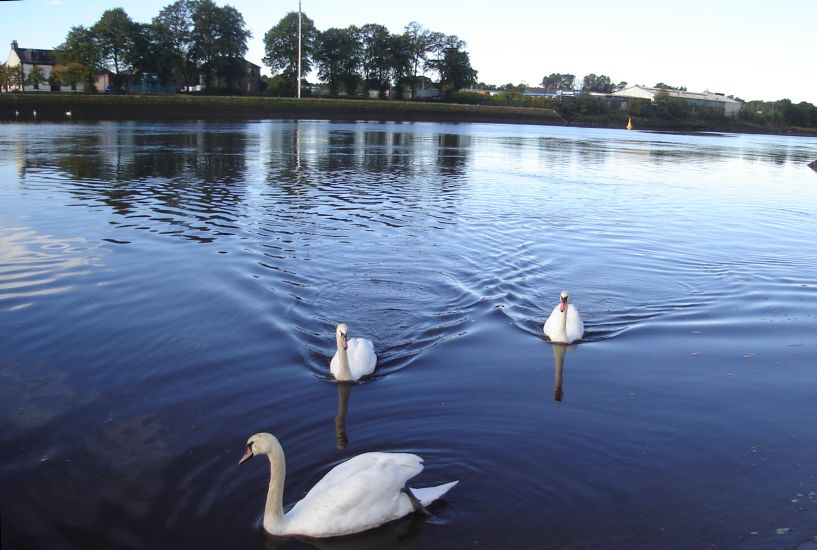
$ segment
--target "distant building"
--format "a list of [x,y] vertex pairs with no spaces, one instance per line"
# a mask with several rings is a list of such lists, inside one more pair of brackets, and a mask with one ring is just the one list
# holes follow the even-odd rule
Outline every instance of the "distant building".
[[19,48],[17,40],[13,40],[11,44],[11,49],[5,65],[10,68],[16,68],[19,72],[20,79],[21,84],[12,86],[9,91],[49,91],[51,87],[47,84],[40,84],[33,86],[23,84],[28,76],[35,67],[39,67],[42,71],[46,79],[50,77],[52,69],[56,62],[53,54],[53,50],[47,50],[24,48]]
[[[241,73],[237,80],[229,80],[218,75],[214,75],[211,80],[211,86],[214,88],[231,89],[238,90],[242,92],[258,92],[261,88],[261,67],[245,59],[244,58],[242,65]],[[200,73],[198,90],[206,89],[207,84],[206,79],[206,75]]]
[[645,86],[632,86],[610,94],[611,97],[631,98],[644,99],[654,102],[657,95],[662,92],[666,92],[669,97],[685,101],[689,105],[694,109],[696,106],[718,110],[728,117],[732,117],[737,116],[742,107],[742,102],[726,97],[723,93],[701,92],[692,92],[669,89],[644,87]]

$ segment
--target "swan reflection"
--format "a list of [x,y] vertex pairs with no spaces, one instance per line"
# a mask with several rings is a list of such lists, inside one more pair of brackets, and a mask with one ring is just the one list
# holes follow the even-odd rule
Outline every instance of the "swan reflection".
[[302,548],[306,546],[322,550],[367,550],[394,549],[407,550],[420,548],[419,536],[426,518],[419,514],[410,514],[385,525],[362,533],[325,539],[318,539],[301,537],[289,538],[278,537],[266,534],[265,550],[285,550],[291,548]]
[[352,384],[343,382],[337,383],[338,395],[338,410],[335,419],[335,425],[336,445],[338,449],[345,449],[348,443],[348,439],[346,431],[346,417],[349,398],[351,391]]
[[564,359],[566,351],[573,351],[577,345],[554,344],[551,347],[553,351],[554,371],[554,384],[553,397],[555,401],[562,402],[564,396],[563,387],[563,379]]

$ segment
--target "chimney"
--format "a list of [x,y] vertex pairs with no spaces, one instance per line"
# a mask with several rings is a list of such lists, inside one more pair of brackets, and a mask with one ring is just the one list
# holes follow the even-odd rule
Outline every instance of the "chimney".
[[13,40],[11,44],[11,48],[16,51],[18,48],[18,42],[15,40]]

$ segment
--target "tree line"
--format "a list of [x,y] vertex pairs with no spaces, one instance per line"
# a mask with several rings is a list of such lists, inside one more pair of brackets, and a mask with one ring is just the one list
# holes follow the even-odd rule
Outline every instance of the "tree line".
[[[218,91],[236,91],[238,82],[247,71],[244,57],[251,34],[241,13],[231,6],[220,7],[211,0],[177,0],[163,8],[149,23],[135,23],[122,8],[107,9],[93,26],[72,26],[64,41],[54,50],[57,64],[53,69],[50,83],[73,87],[83,83],[92,90],[97,73],[110,71],[115,89],[122,89],[127,82],[147,79],[182,89],[199,84],[200,79],[209,90],[216,79],[225,87]],[[406,88],[414,98],[416,88],[432,83],[426,75],[430,72],[438,77],[438,85],[445,93],[474,84],[478,73],[471,65],[465,42],[456,36],[432,31],[415,22],[409,23],[401,33],[393,34],[385,26],[376,24],[319,30],[308,16],[302,13],[302,74],[307,75],[314,68],[332,95],[361,95],[373,89],[381,93],[393,87],[400,98]],[[297,88],[297,63],[298,13],[290,12],[264,34],[265,62],[276,76],[265,80],[271,94],[295,96]],[[10,69],[0,72],[1,84],[7,88],[23,84],[37,86],[46,80],[41,70],[35,67],[22,83],[18,73]]]
[[[407,88],[413,99],[418,88],[431,83],[426,72],[436,73],[441,91],[446,94],[476,83],[477,73],[471,65],[465,42],[456,36],[432,31],[415,22],[409,23],[400,34],[392,34],[384,25],[374,24],[318,31],[310,18],[302,13],[302,75],[315,68],[321,80],[327,84],[330,95],[342,94],[351,96],[373,90],[382,93],[394,86],[396,97],[402,97]],[[278,75],[270,80],[271,93],[290,96],[297,87],[297,40],[298,14],[291,11],[264,35],[265,62]]]

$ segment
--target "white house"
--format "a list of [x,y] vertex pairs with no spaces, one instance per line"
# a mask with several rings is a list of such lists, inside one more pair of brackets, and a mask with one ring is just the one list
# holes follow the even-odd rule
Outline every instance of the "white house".
[[[53,68],[57,64],[53,50],[36,49],[28,48],[19,48],[17,41],[13,40],[11,44],[11,49],[6,63],[7,67],[18,68],[21,74],[21,81],[24,82],[35,66],[41,69],[46,80],[50,78]],[[72,89],[72,86],[52,86],[48,83],[33,85],[14,86],[11,91],[77,91],[82,89],[82,84]]]
[[662,92],[666,92],[671,98],[676,98],[684,101],[693,108],[697,106],[721,110],[725,116],[732,117],[737,116],[743,106],[741,102],[724,96],[724,94],[708,92],[691,92],[669,89],[645,87],[636,85],[614,92],[610,95],[616,97],[625,97],[647,99],[654,102],[656,95]]

